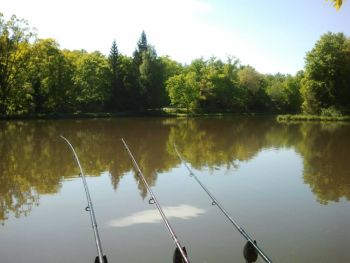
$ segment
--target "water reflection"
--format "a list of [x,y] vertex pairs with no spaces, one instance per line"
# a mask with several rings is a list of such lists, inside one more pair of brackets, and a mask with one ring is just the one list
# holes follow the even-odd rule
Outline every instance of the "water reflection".
[[312,191],[316,196],[318,201],[323,204],[326,204],[330,201],[339,201],[339,199],[343,197],[350,201],[350,164],[349,160],[350,140],[349,127],[337,127],[317,125],[303,125],[302,130],[304,134],[304,138],[303,143],[299,143],[297,147],[302,154],[304,161],[304,182],[309,185]]
[[[350,163],[348,159],[350,148],[350,130],[348,125],[297,124],[289,125],[276,123],[273,118],[245,118],[231,117],[229,118],[151,119],[137,118],[127,119],[64,121],[18,121],[0,122],[0,222],[4,223],[11,213],[18,217],[29,213],[34,206],[39,205],[41,194],[54,194],[60,191],[62,180],[79,174],[77,168],[67,147],[59,138],[60,134],[66,136],[74,145],[86,173],[97,176],[103,171],[109,171],[112,185],[116,190],[122,177],[132,169],[130,161],[120,141],[121,136],[125,138],[150,185],[154,185],[157,179],[156,173],[168,171],[180,164],[172,145],[176,143],[183,156],[194,168],[201,169],[205,167],[213,170],[218,167],[237,168],[240,161],[249,161],[262,150],[268,148],[292,148],[303,158],[304,168],[303,179],[321,204],[345,198],[350,201]],[[147,192],[142,183],[135,176],[142,197],[146,196]]]
[[[153,210],[148,210],[135,213],[129,216],[111,221],[107,226],[114,227],[124,227],[131,226],[137,224],[154,223],[158,223],[162,222],[162,218],[157,209],[151,209]],[[185,220],[197,217],[205,213],[205,210],[186,204],[182,204],[177,206],[168,206],[163,208],[163,210],[167,218],[167,219],[176,218]]]

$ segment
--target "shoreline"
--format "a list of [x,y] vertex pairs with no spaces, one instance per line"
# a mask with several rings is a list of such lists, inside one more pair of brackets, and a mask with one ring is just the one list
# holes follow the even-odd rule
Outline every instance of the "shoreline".
[[17,120],[47,120],[70,119],[85,119],[106,118],[129,117],[195,117],[209,117],[232,116],[275,116],[278,114],[270,113],[250,113],[248,112],[244,113],[224,111],[216,111],[208,112],[202,111],[188,112],[182,109],[174,109],[164,108],[162,109],[152,109],[144,111],[134,111],[112,112],[100,112],[96,113],[92,112],[80,113],[42,113],[38,114],[16,115],[0,115],[0,120],[4,121]]
[[164,108],[162,109],[152,109],[144,111],[134,111],[112,112],[100,112],[96,113],[92,112],[81,113],[83,112],[69,113],[46,113],[22,115],[0,115],[0,120],[4,121],[17,120],[47,120],[70,119],[84,119],[107,118],[130,117],[184,117],[182,118],[191,117],[212,117],[235,116],[248,116],[252,117],[263,116],[275,117],[277,121],[281,123],[302,122],[350,122],[350,115],[336,116],[305,115],[301,114],[290,114],[264,113],[243,112],[217,111],[204,111],[200,110],[191,112],[188,112],[184,109]]
[[330,116],[312,115],[294,114],[296,115],[290,114],[286,114],[284,115],[278,115],[276,119],[277,121],[282,123],[299,122],[349,122],[350,120],[350,115],[336,116]]

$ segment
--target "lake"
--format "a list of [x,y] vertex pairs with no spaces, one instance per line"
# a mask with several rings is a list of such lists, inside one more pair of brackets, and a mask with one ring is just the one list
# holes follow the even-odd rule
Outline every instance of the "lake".
[[71,151],[59,135],[67,137],[76,149],[85,173],[96,215],[103,250],[110,262],[151,263],[172,262],[172,256],[175,246],[159,216],[156,206],[148,203],[150,198],[145,187],[135,173],[131,162],[121,141],[122,136],[128,144],[147,180],[160,202],[181,243],[186,247],[191,262],[243,262],[243,248],[246,241],[224,216],[189,173],[174,152],[174,143],[195,174],[228,211],[236,221],[258,244],[265,253],[275,262],[350,262],[350,160],[350,125],[343,123],[312,123],[282,124],[269,117],[232,117],[215,118],[126,118],[36,121],[0,121],[0,262],[8,263],[69,262],[82,263],[93,262],[97,254],[89,214],[85,209],[87,203],[82,181]]

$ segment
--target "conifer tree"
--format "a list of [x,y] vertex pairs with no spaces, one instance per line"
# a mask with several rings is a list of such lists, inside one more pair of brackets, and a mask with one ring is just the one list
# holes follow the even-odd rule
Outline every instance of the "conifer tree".
[[133,79],[134,79],[132,95],[133,99],[134,107],[137,110],[144,110],[147,106],[147,101],[146,96],[147,98],[146,90],[143,83],[141,76],[140,67],[142,65],[145,55],[149,49],[146,33],[143,30],[137,44],[137,45],[136,49],[133,54],[133,67],[132,71]]
[[119,54],[117,45],[116,40],[113,40],[112,45],[110,51],[109,58],[108,56],[109,63],[112,71],[116,76],[118,66],[118,62]]
[[113,40],[110,52],[108,59],[110,68],[110,97],[109,108],[113,110],[121,109],[120,108],[123,95],[122,92],[122,85],[123,85],[119,67],[120,67],[119,58],[119,54],[117,45],[116,40]]
[[140,53],[144,52],[148,50],[148,46],[147,37],[144,31],[142,31],[141,36],[138,42],[138,49],[139,53]]
[[137,47],[133,54],[133,59],[136,67],[138,68],[142,63],[142,59],[143,53],[147,51],[149,48],[149,47],[146,34],[143,30],[141,34],[141,35],[137,43]]

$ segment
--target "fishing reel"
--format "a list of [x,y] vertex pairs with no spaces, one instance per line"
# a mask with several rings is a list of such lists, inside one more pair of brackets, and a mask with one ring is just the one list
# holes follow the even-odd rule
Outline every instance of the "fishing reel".
[[[256,249],[250,241],[249,241],[245,244],[244,248],[243,253],[245,259],[247,263],[251,263],[256,262],[256,261],[258,257],[258,253]],[[256,240],[254,240],[254,244],[257,245]]]
[[[178,247],[176,247],[176,248],[173,255],[173,263],[185,263],[185,262],[181,253]],[[187,258],[187,252],[185,247],[182,248]]]
[[[104,255],[103,258],[103,263],[108,263],[106,255]],[[100,257],[96,256],[94,263],[100,263],[99,258]]]

